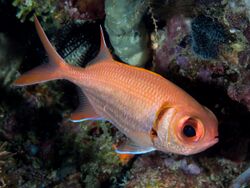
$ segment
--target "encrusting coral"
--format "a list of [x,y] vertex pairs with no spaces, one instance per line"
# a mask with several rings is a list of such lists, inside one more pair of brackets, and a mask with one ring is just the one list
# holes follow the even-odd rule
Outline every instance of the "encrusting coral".
[[203,15],[198,16],[192,20],[191,25],[191,41],[192,39],[191,45],[194,52],[200,57],[204,59],[209,59],[218,58],[219,51],[219,47],[220,45],[229,41],[224,26],[217,21]]
[[[211,2],[198,1],[200,2],[193,2],[192,6],[196,6],[196,9],[201,9],[194,11],[190,16],[189,7],[183,6],[179,13],[177,8],[172,14],[165,18],[166,25],[157,31],[164,39],[156,50],[155,64],[157,72],[179,75],[192,81],[202,82],[216,85],[226,90],[230,97],[234,100],[238,101],[249,108],[249,99],[248,101],[249,90],[247,86],[249,59],[249,43],[247,39],[248,18],[244,11],[240,13],[241,17],[239,17],[239,12],[231,10],[230,3],[220,2],[221,1]],[[211,9],[210,12],[205,9],[208,3]],[[176,3],[179,7],[181,3]]]

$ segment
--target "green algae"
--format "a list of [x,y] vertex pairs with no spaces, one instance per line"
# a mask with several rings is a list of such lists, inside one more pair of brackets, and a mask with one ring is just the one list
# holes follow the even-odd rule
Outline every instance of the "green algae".
[[52,18],[58,17],[60,14],[57,9],[57,6],[59,1],[57,0],[17,0],[13,0],[13,6],[17,7],[18,9],[16,16],[23,22],[35,12],[36,15],[40,17],[41,16],[44,21],[45,21]]

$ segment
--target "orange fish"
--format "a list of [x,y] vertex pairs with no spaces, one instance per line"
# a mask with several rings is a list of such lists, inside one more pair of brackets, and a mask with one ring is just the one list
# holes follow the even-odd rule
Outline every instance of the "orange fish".
[[103,34],[101,34],[101,44],[100,51],[97,57],[91,61],[91,64],[85,68],[78,67],[67,64],[56,51],[47,38],[37,18],[35,18],[35,24],[38,34],[49,57],[49,62],[38,67],[20,76],[13,84],[17,86],[22,86],[45,82],[50,80],[63,79],[69,80],[80,87],[81,95],[85,97],[85,101],[81,100],[79,107],[71,116],[71,120],[76,122],[93,119],[103,118],[111,122],[123,133],[129,138],[127,142],[119,146],[116,151],[121,154],[141,154],[156,150],[186,155],[194,154],[204,150],[218,142],[218,123],[214,114],[205,107],[202,106],[194,99],[179,87],[157,74],[147,70],[127,65],[113,60],[105,44]]

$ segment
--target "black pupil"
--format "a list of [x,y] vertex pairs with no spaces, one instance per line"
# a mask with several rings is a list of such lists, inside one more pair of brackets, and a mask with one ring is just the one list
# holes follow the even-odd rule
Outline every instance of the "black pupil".
[[193,126],[189,125],[185,125],[184,129],[183,130],[184,135],[188,137],[192,137],[196,135],[196,132]]

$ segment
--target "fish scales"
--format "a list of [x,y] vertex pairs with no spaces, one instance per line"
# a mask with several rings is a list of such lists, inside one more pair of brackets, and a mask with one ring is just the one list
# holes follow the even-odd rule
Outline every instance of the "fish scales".
[[[147,124],[147,126],[145,122],[142,122],[146,120],[144,119],[140,119],[135,116],[132,116],[130,112],[131,111],[128,111],[124,110],[124,107],[115,105],[110,101],[104,100],[102,98],[93,96],[94,95],[88,95],[92,104],[96,107],[93,107],[97,110],[98,114],[100,114],[107,119],[111,120],[111,122],[116,123],[116,124],[119,128],[120,129],[124,129],[124,130],[128,128],[132,131],[141,131],[148,132],[151,125],[149,121]],[[137,126],[139,125],[145,125],[143,126]]]
[[[109,94],[105,100],[104,98],[104,101],[108,101],[108,99],[111,100],[110,96],[111,98],[112,96],[112,101],[118,102],[118,106],[120,105],[125,107],[126,105],[120,103],[122,99],[123,101],[124,99],[124,103],[129,104],[131,100],[134,102],[138,103],[142,110],[145,110],[145,107],[149,107],[148,106],[152,107],[152,103],[158,99],[159,99],[159,96],[151,86],[146,85],[140,81],[139,82],[139,78],[134,79],[133,75],[125,75],[123,78],[119,72],[119,76],[115,77],[109,75],[110,73],[105,74],[105,73],[101,75],[103,76],[98,76],[99,80],[93,73],[93,77],[87,76],[88,82],[90,84],[83,85],[83,88],[85,91],[94,90],[96,91],[89,95],[104,95],[104,92],[105,93]],[[138,81],[132,85],[133,79]],[[115,81],[111,82],[109,81],[113,79],[115,79]],[[128,82],[131,83],[129,86],[127,84]],[[147,91],[149,92],[145,92],[145,90]]]
[[[132,74],[137,72],[134,71],[132,72],[129,71],[124,73],[121,73],[119,69],[115,70],[116,74],[111,75],[113,74],[109,70],[109,66],[104,66],[106,67],[99,67],[97,68],[103,69],[107,69],[107,73],[99,74],[92,74],[91,78],[89,75],[85,75],[88,76],[87,83],[88,81],[87,85],[85,82],[87,81],[82,81],[83,85],[83,87],[94,88],[101,88],[110,92],[120,92],[121,94],[126,93],[132,95],[137,98],[139,99],[137,100],[143,99],[147,101],[139,101],[141,102],[148,103],[152,104],[153,103],[161,98],[165,98],[169,96],[163,91],[166,90],[159,87],[159,81],[154,83],[149,79],[144,79],[147,75],[145,73],[139,76],[136,74]],[[90,74],[87,72],[85,72],[85,74]],[[120,67],[121,69],[125,67]],[[162,93],[162,95],[158,94]],[[94,69],[93,72],[95,71]]]
[[[94,65],[97,67],[91,67],[87,68],[85,74],[87,80],[82,80],[82,83],[87,83],[82,86],[84,92],[90,100],[93,107],[98,111],[97,113],[117,124],[116,126],[123,130],[125,134],[132,131],[142,131],[149,134],[156,116],[157,109],[163,100],[167,95],[165,94],[161,96],[156,91],[160,91],[157,83],[149,84],[151,81],[149,75],[149,79],[144,75],[148,73],[141,75],[137,71],[124,71],[122,66],[118,66],[113,63],[105,63],[103,64]],[[156,78],[155,82],[159,82],[160,80]],[[99,68],[98,71],[94,69]]]

